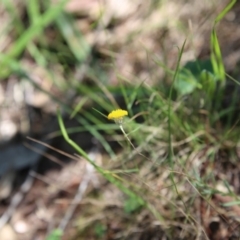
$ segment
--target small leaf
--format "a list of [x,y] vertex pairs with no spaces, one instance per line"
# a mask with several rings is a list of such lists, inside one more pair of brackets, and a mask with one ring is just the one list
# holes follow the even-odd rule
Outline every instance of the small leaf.
[[200,87],[202,86],[198,83],[196,78],[192,74],[189,70],[185,69],[182,69],[177,78],[177,79],[174,84],[174,87],[181,96],[192,93],[195,89],[196,87]]
[[124,211],[127,213],[131,213],[141,208],[144,204],[144,203],[142,200],[141,202],[139,198],[131,197],[127,199],[124,203]]
[[54,229],[56,230],[53,230],[47,238],[46,240],[61,240],[61,238],[63,234],[62,230],[58,229]]

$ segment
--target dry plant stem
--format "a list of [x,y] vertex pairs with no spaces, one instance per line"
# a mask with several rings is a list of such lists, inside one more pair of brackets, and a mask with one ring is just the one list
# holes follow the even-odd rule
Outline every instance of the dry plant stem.
[[[32,141],[40,144],[47,147],[48,148],[54,150],[56,152],[60,153],[60,154],[76,161],[79,161],[79,158],[75,157],[72,155],[60,150],[60,149],[55,148],[50,145],[46,143],[35,139],[30,137],[28,137],[26,138]],[[42,152],[41,154],[43,154]]]
[[91,176],[85,176],[82,181],[81,183],[80,181],[79,187],[77,193],[74,198],[64,217],[59,225],[58,229],[60,229],[64,232],[65,229],[67,225],[72,217],[77,206],[81,201],[91,179]]
[[[79,184],[79,186],[76,194],[74,198],[71,203],[71,204],[66,212],[65,216],[64,216],[59,225],[58,229],[60,229],[64,232],[73,215],[76,208],[81,201],[85,193],[90,182],[92,181],[94,185],[94,180],[97,180],[94,177],[95,170],[91,164],[87,162],[86,165],[85,173],[82,180]],[[92,150],[89,154],[91,157],[92,161],[94,161],[95,163],[96,157],[95,151]]]
[[134,150],[136,150],[138,154],[145,158],[145,159],[150,160],[150,159],[141,153],[137,151],[137,148],[135,147],[127,135],[123,128],[122,124],[119,125],[119,126],[122,132],[130,144],[132,146]]
[[123,128],[121,124],[119,126],[124,135],[133,148],[134,149],[136,149],[132,142],[131,141],[128,137]]
[[36,170],[36,166],[33,166],[29,173],[30,173],[26,179],[21,186],[19,191],[14,195],[7,210],[4,212],[0,219],[0,229],[9,221],[19,205],[23,199],[25,194],[29,191],[32,186],[34,179],[34,178],[31,174],[32,171]]

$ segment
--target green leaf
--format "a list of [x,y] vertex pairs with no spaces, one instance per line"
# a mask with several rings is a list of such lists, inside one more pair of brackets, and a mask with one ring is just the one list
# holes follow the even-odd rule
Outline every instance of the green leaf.
[[224,203],[223,202],[222,206],[229,207],[237,205],[240,205],[240,200],[236,201],[235,201]]
[[177,91],[180,96],[186,95],[192,93],[198,85],[198,83],[197,79],[193,76],[191,72],[186,69],[183,69],[179,74],[177,80],[174,84],[174,87]]
[[142,201],[138,201],[141,199],[137,198],[132,197],[128,198],[126,201],[125,199],[124,206],[124,211],[127,213],[132,213],[140,209],[144,204],[144,202]]
[[47,240],[61,240],[61,238],[63,234],[62,230],[58,229],[56,229],[52,231],[46,239]]
[[190,61],[186,63],[182,69],[181,69],[176,82],[175,82],[174,86],[180,96],[181,96],[192,93],[196,88],[201,89],[202,89],[209,94],[211,94],[214,92],[216,85],[216,78],[213,72],[213,68],[210,59],[201,61],[203,60]]
[[94,231],[97,237],[99,238],[103,238],[105,234],[107,229],[106,226],[101,223],[99,223],[94,227]]

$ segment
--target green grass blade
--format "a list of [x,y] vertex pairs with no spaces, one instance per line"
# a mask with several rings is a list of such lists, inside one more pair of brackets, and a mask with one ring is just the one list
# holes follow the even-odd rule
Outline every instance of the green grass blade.
[[[168,100],[168,135],[169,153],[169,158],[168,156],[170,167],[173,171],[174,165],[173,158],[173,154],[172,137],[172,124],[171,126],[172,121],[171,116],[172,118],[171,106],[172,108],[172,95],[175,81],[176,81],[178,73],[179,73],[180,65],[180,63],[184,49],[186,41],[186,39],[183,44],[181,49],[179,51],[178,59],[177,64],[173,78],[173,81],[170,90]],[[176,192],[179,195],[177,187],[175,182],[173,173],[171,171],[170,176],[170,178]],[[182,201],[184,206],[185,206],[184,202]]]
[[7,63],[10,59],[11,58],[17,58],[22,52],[29,42],[34,38],[40,35],[46,26],[48,25],[57,18],[57,17],[62,11],[64,7],[68,0],[62,0],[57,4],[52,4],[44,14],[42,14],[40,18],[27,29],[25,31],[15,42],[13,46],[5,56],[4,58],[1,58],[1,68],[0,77],[5,78],[3,77],[7,77],[10,73],[10,71],[7,65]]
[[177,64],[173,78],[173,81],[170,90],[168,100],[168,131],[169,137],[168,135],[169,153],[169,160],[171,168],[173,168],[173,157],[172,140],[171,141],[172,134],[172,127],[171,125],[172,121],[171,117],[172,117],[171,111],[172,103],[172,96],[175,80],[176,82],[177,77],[180,67],[180,63],[182,56],[186,41],[186,39],[183,44],[181,50],[180,48]]
[[42,66],[46,68],[47,66],[47,61],[43,55],[41,51],[39,51],[38,47],[32,42],[30,42],[27,47],[28,50],[31,55],[34,59],[36,63],[40,66]]
[[71,120],[74,116],[75,118],[75,115],[79,112],[82,107],[87,101],[87,97],[83,97],[76,106],[73,110],[73,111],[70,116],[70,118]]
[[221,21],[224,16],[229,12],[237,1],[238,0],[232,0],[221,12],[216,18],[215,20],[215,24],[216,24],[220,21]]
[[216,32],[215,27],[212,31],[211,36],[211,60],[213,68],[214,73],[216,76],[218,81],[219,80],[224,81],[225,79],[225,70],[222,58],[221,50],[220,47]]
[[105,118],[106,118],[108,117],[96,109],[94,108],[92,109],[101,115]]
[[26,3],[28,13],[31,23],[31,24],[35,24],[38,20],[40,16],[39,1],[37,0],[27,0]]
[[113,107],[111,103],[107,98],[105,98],[104,94],[98,89],[95,90],[93,87],[90,88],[81,84],[78,88],[78,93],[81,94],[88,96],[88,98],[92,100],[98,104],[102,106],[102,108],[103,108],[108,111],[111,111]]
[[74,21],[66,14],[62,12],[56,19],[57,24],[63,35],[71,51],[75,57],[80,63],[84,61],[85,61],[89,54],[90,50],[90,46],[78,30],[76,29]]
[[230,207],[238,205],[240,205],[240,200],[236,201],[235,201],[224,203],[221,205],[225,207]]
[[135,87],[131,92],[129,97],[129,101],[127,103],[127,108],[133,116],[132,109],[133,105],[135,100],[136,100],[137,97],[139,92],[141,92],[141,88],[144,83],[144,81],[141,81],[143,82],[139,82],[141,83]]
[[216,24],[220,21],[221,21],[224,16],[229,12],[237,1],[236,0],[232,0],[220,13],[216,18],[214,22],[214,24],[211,35],[211,44],[210,42],[211,48],[211,61],[213,68],[213,70],[217,78],[217,80],[219,80],[225,83],[225,70],[222,58],[221,50],[220,47],[216,32]]

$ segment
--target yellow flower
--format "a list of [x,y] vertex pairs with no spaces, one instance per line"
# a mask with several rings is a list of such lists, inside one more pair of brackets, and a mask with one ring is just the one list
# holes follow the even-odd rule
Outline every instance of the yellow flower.
[[117,110],[113,110],[112,112],[108,114],[108,119],[111,120],[116,120],[114,121],[118,123],[122,123],[122,121],[123,117],[128,115],[128,112],[126,110],[118,109]]

